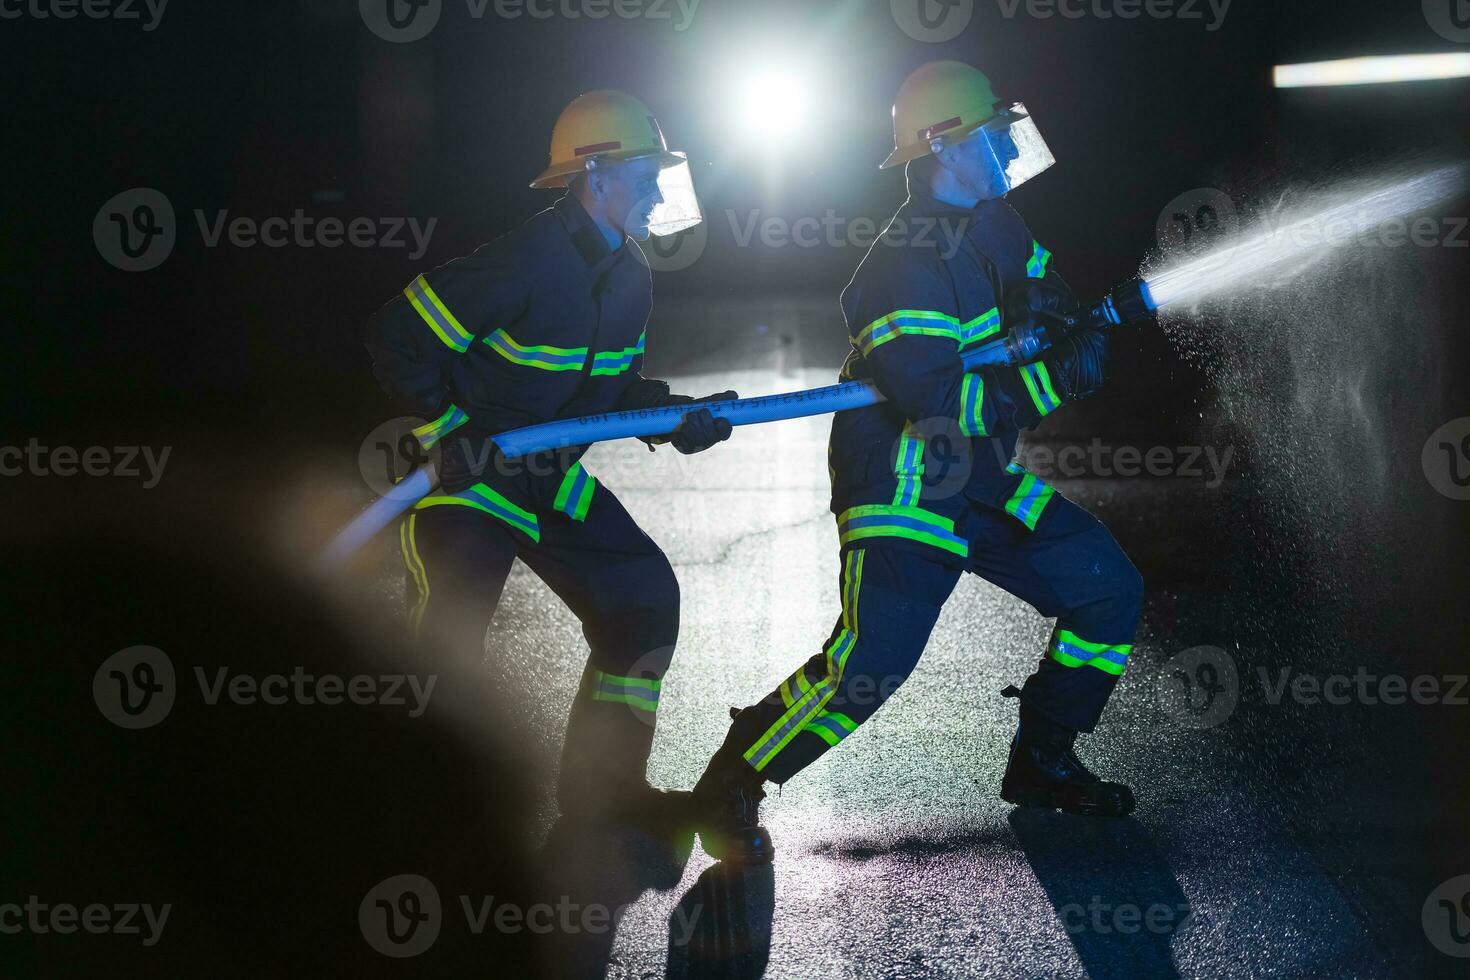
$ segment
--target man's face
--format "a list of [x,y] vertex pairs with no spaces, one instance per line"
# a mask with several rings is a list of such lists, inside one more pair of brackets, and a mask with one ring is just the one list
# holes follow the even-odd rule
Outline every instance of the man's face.
[[1002,137],[991,143],[983,132],[978,131],[962,141],[945,148],[946,152],[941,154],[941,163],[979,200],[989,200],[1003,196],[1007,188],[1003,179],[1004,169],[1018,154],[1014,144]]
[[624,235],[637,241],[645,241],[649,236],[649,222],[655,206],[663,202],[658,183],[660,169],[659,160],[650,158],[615,164],[609,168],[605,194],[606,213]]

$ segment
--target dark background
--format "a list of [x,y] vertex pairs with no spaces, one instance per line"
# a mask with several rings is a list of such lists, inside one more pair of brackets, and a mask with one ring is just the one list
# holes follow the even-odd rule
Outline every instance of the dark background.
[[[112,21],[0,20],[4,134],[0,392],[0,444],[172,445],[169,477],[151,494],[119,481],[0,480],[12,592],[12,652],[23,664],[9,717],[29,737],[8,740],[15,772],[52,771],[85,750],[25,688],[26,666],[43,676],[57,657],[88,673],[127,615],[117,607],[133,576],[88,547],[114,531],[130,548],[196,547],[214,568],[189,573],[190,618],[208,619],[215,574],[262,533],[304,469],[354,481],[361,438],[394,411],[374,386],[360,338],[366,317],[419,272],[467,252],[553,200],[526,185],[544,164],[552,121],[569,100],[591,88],[624,88],[651,105],[673,147],[689,152],[711,235],[703,258],[686,270],[656,276],[648,373],[761,366],[771,343],[796,344],[809,364],[836,366],[845,342],[836,297],[862,254],[858,248],[737,248],[727,215],[886,217],[903,198],[902,173],[876,169],[892,145],[888,109],[903,76],[930,59],[957,58],[983,66],[1002,95],[1023,100],[1041,123],[1059,165],[1011,197],[1078,292],[1089,297],[1132,275],[1158,246],[1156,224],[1167,201],[1194,188],[1220,188],[1242,203],[1270,203],[1275,189],[1410,159],[1465,157],[1470,82],[1283,92],[1270,87],[1271,65],[1362,54],[1455,50],[1427,28],[1418,3],[1235,0],[1218,32],[1197,21],[1008,18],[983,1],[965,34],[948,44],[918,44],[898,30],[884,2],[704,0],[683,34],[668,20],[473,19],[453,0],[429,39],[399,46],[371,35],[352,1],[172,4],[155,32]],[[1271,334],[1262,349],[1309,341],[1325,352],[1313,384],[1297,390],[1228,391],[1242,377],[1150,330],[1122,338],[1113,393],[1042,432],[1059,441],[1100,430],[1138,442],[1236,444],[1246,462],[1231,500],[1209,510],[1173,503],[1120,516],[1115,531],[1194,633],[1228,625],[1243,646],[1402,673],[1465,673],[1470,505],[1433,494],[1416,464],[1426,436],[1470,404],[1465,251],[1440,248],[1400,257],[1411,284],[1372,345],[1389,436],[1381,460],[1359,459],[1331,415],[1339,342],[1332,332]],[[1423,889],[1470,869],[1464,748],[1470,707],[1395,714],[1379,739],[1372,712],[1305,734],[1290,713],[1253,714],[1248,705],[1238,723],[1280,726],[1261,750],[1264,776],[1298,793],[1306,813],[1294,827],[1336,872],[1389,862]],[[192,213],[288,217],[299,207],[312,216],[438,218],[427,255],[410,262],[407,249],[204,247]],[[801,66],[819,80],[808,125],[783,147],[774,180],[731,108],[745,68],[765,58]],[[178,246],[159,269],[128,274],[103,261],[90,232],[100,206],[134,186],[162,190],[178,214]],[[289,600],[253,578],[231,593],[230,623],[257,620],[261,643],[290,642],[268,628]],[[1356,826],[1386,826],[1383,855],[1331,851],[1332,819],[1393,797]],[[165,620],[178,615],[157,602],[174,565],[152,556],[135,602]],[[38,781],[7,795],[41,837],[49,798]],[[1370,504],[1353,489],[1371,463],[1402,486]],[[1222,396],[1278,402],[1277,415],[1221,409]],[[766,312],[793,303],[811,312],[765,331]],[[1353,896],[1369,918],[1387,898],[1368,887]],[[85,849],[55,848],[58,862],[85,862]],[[1250,321],[1221,333],[1249,346]],[[321,538],[298,541],[304,558]]]
[[[352,1],[170,6],[156,31],[113,21],[5,21],[6,227],[4,312],[22,347],[6,363],[5,417],[33,432],[97,420],[168,428],[170,416],[227,428],[292,427],[309,414],[313,432],[357,433],[363,413],[381,410],[359,343],[364,318],[420,270],[464,253],[550,203],[552,195],[525,186],[544,164],[551,123],[568,100],[598,86],[634,91],[653,108],[674,145],[689,152],[710,227],[710,246],[695,267],[659,278],[658,306],[795,293],[835,298],[860,256],[860,249],[736,248],[726,211],[794,219],[827,211],[882,220],[902,198],[902,174],[875,170],[892,145],[888,109],[901,78],[925,61],[951,56],[984,65],[1003,95],[1023,99],[1041,121],[1060,163],[1047,179],[1013,197],[1079,293],[1093,294],[1132,274],[1155,240],[1160,208],[1178,193],[1200,187],[1254,190],[1259,182],[1385,156],[1401,147],[1449,147],[1462,139],[1470,90],[1460,82],[1280,93],[1270,87],[1271,64],[1350,54],[1449,49],[1410,4],[1302,2],[1286,5],[1235,1],[1217,32],[1196,21],[1005,18],[995,3],[979,3],[967,32],[948,44],[918,44],[900,31],[883,3],[703,0],[686,32],[669,20],[474,19],[454,0],[425,41],[390,45],[366,30]],[[303,208],[310,216],[438,218],[428,255],[411,263],[407,249],[204,248],[193,211],[264,218]],[[757,61],[798,64],[818,80],[808,126],[783,150],[779,182],[767,181],[734,107],[742,79]],[[162,190],[178,214],[179,242],[164,266],[147,274],[122,273],[101,260],[88,232],[99,207],[114,194],[139,185]],[[699,323],[664,324],[655,313],[655,334],[665,344],[709,345]]]

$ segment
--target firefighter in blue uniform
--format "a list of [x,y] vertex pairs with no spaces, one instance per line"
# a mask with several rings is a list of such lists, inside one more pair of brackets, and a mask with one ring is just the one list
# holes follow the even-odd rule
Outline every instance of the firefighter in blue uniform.
[[[623,93],[604,91],[580,96],[560,115],[553,132],[549,166],[531,186],[570,189],[554,206],[472,253],[418,277],[372,318],[367,341],[377,379],[395,401],[430,422],[414,431],[423,447],[439,446],[440,490],[419,503],[400,528],[400,546],[414,585],[409,625],[477,661],[513,559],[518,557],[578,615],[591,652],[568,721],[558,793],[563,809],[635,807],[650,800],[645,774],[664,674],[672,656],[679,628],[679,585],[664,554],[580,461],[585,446],[510,461],[497,456],[491,437],[496,433],[553,419],[694,401],[641,374],[652,277],[635,241],[687,227],[701,218],[684,155],[669,152],[659,126],[644,104]],[[703,410],[688,414],[667,441],[684,453],[698,452],[730,436],[730,423]]]
[[693,802],[704,847],[715,857],[751,863],[769,861],[774,849],[758,817],[764,782],[784,783],[855,731],[914,668],[943,605],[963,572],[977,573],[1058,620],[1043,657],[1022,688],[1001,692],[1018,699],[1020,717],[1000,792],[1009,803],[1098,815],[1123,815],[1134,807],[1131,790],[1092,775],[1072,751],[1076,733],[1092,731],[1129,655],[1140,609],[1141,577],[1102,524],[1013,461],[1018,432],[1103,385],[1109,341],[1101,331],[1072,335],[1031,365],[964,372],[960,353],[1021,324],[1070,314],[1076,303],[1004,193],[1055,162],[1023,105],[999,106],[985,75],[965,64],[938,61],[918,70],[903,83],[894,107],[895,149],[883,167],[906,163],[910,195],[841,296],[852,344],[842,377],[873,380],[888,401],[834,416],[828,456],[841,550],[840,616],[825,646],[759,703],[736,712],[729,733],[695,788]]

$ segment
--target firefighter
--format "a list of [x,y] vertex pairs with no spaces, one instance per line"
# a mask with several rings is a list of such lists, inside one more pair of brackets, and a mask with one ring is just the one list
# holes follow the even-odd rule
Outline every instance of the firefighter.
[[[414,431],[423,447],[438,447],[440,488],[417,505],[400,527],[400,544],[417,596],[411,596],[410,627],[478,660],[513,559],[518,557],[558,595],[580,620],[590,653],[568,720],[557,793],[564,812],[634,808],[650,800],[645,774],[664,675],[670,663],[679,628],[679,587],[670,563],[612,493],[581,465],[585,445],[509,461],[499,456],[491,438],[499,432],[554,419],[693,402],[664,382],[642,377],[652,277],[636,242],[698,223],[700,215],[685,156],[669,151],[659,125],[644,104],[621,92],[599,91],[580,96],[563,111],[552,132],[549,165],[530,186],[568,189],[553,206],[468,255],[419,276],[372,317],[367,342],[377,380],[398,403],[429,422]],[[730,423],[703,409],[689,412],[672,435],[648,442],[670,442],[681,453],[697,453],[730,436]]]
[[1009,685],[1001,694],[1018,699],[1019,717],[1000,794],[1012,804],[1107,816],[1128,814],[1135,804],[1130,788],[1094,776],[1072,750],[1077,733],[1092,732],[1129,655],[1141,605],[1142,579],[1103,524],[1015,462],[1017,435],[1066,404],[1091,395],[1104,383],[1110,353],[1103,332],[1073,333],[1033,364],[964,372],[960,353],[1021,325],[1051,324],[1075,311],[1075,300],[1004,194],[1055,162],[1025,106],[999,104],[985,74],[956,61],[921,67],[902,84],[893,109],[895,149],[881,167],[906,164],[909,197],[863,260],[841,297],[851,341],[842,379],[872,379],[888,401],[834,416],[829,446],[832,502],[840,539],[839,617],[824,647],[756,705],[731,712],[734,724],[694,789],[693,804],[705,849],[714,857],[751,864],[770,861],[774,848],[758,817],[764,782],[783,784],[853,733],[914,668],[943,605],[963,572],[977,573],[1057,620],[1040,662],[1021,689]]

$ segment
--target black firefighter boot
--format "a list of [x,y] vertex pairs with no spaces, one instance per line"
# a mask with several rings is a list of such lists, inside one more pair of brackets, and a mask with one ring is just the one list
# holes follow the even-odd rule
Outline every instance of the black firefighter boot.
[[713,757],[694,788],[691,803],[695,826],[706,852],[717,860],[743,865],[765,865],[773,859],[774,849],[766,829],[760,825],[759,804],[766,795],[762,788],[764,780],[744,758],[736,734],[742,730],[742,716],[754,722],[754,714],[747,708],[745,713],[732,708],[731,734]]
[[1135,808],[1135,800],[1131,789],[1123,784],[1104,781],[1089,771],[1072,750],[1077,732],[1053,721],[1022,702],[1020,708],[1020,722],[1011,746],[1008,763],[1001,785],[1001,799],[1018,806],[1056,809],[1079,815],[1113,817],[1125,816]]

